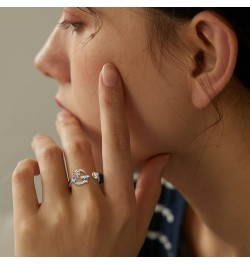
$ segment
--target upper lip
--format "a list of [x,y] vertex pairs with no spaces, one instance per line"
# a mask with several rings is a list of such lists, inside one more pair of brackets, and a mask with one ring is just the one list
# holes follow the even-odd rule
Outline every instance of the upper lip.
[[77,116],[66,107],[65,107],[61,101],[55,96],[55,101],[59,107],[67,111],[73,115],[76,119],[78,119]]
[[55,100],[58,106],[63,109],[68,110],[66,111],[70,112],[63,104],[56,96],[55,99]]

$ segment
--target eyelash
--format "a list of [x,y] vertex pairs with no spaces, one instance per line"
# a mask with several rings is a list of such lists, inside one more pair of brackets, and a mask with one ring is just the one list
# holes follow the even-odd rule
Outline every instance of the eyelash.
[[66,30],[70,29],[72,33],[77,32],[79,32],[83,27],[84,26],[83,23],[79,22],[71,23],[73,22],[63,21],[59,23],[58,26],[61,27]]

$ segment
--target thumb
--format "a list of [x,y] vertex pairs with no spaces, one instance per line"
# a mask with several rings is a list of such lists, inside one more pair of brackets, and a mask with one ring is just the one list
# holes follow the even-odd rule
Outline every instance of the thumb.
[[135,195],[136,197],[137,226],[137,236],[138,248],[140,248],[144,241],[155,207],[156,203],[158,202],[161,191],[161,178],[164,170],[167,164],[169,156],[165,154],[163,155],[159,155],[150,159],[143,168],[136,185]]

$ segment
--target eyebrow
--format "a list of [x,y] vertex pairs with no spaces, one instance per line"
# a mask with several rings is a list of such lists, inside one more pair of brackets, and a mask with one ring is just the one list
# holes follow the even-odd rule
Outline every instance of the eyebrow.
[[95,14],[98,13],[97,8],[91,7],[76,7],[80,10],[91,14]]

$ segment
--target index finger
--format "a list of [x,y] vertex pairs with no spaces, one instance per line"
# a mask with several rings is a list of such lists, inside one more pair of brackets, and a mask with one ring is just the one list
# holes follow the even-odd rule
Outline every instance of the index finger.
[[124,97],[121,79],[116,68],[111,64],[105,64],[101,72],[99,79],[99,97],[100,111],[102,138],[103,171],[105,179],[105,193],[109,196],[119,200],[123,199],[127,199],[131,200],[134,196],[134,189],[131,164],[131,159],[130,142],[128,125],[126,119],[125,107],[124,102]]

